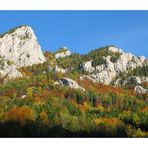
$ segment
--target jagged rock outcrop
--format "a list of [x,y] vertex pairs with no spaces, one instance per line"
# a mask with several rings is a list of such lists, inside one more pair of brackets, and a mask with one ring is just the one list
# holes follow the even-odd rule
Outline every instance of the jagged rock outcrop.
[[141,86],[137,86],[134,88],[134,92],[138,94],[143,94],[147,93],[148,90],[144,88]]
[[77,82],[69,78],[64,77],[58,82],[63,86],[64,86],[75,89],[79,89],[85,91],[85,89],[78,85]]
[[140,56],[139,59],[142,63],[145,62],[146,58],[144,56]]
[[93,73],[92,70],[93,68],[91,64],[91,61],[85,62],[87,64],[82,64],[84,65],[83,68],[85,71],[91,71],[92,73],[87,76],[88,79],[93,80],[93,82],[97,82],[107,84],[107,85],[111,83],[120,73],[124,72],[128,72],[128,70],[132,70],[138,67],[143,65],[146,62],[145,57],[142,56],[140,57],[139,58],[130,53],[124,53],[121,49],[113,47],[110,47],[107,49],[113,52],[117,52],[121,54],[119,58],[116,62],[112,63],[114,62],[110,59],[112,58],[111,56],[103,57],[104,58],[106,62],[105,64],[97,65],[93,71]]
[[11,61],[18,67],[26,66],[35,64],[42,63],[45,61],[45,58],[42,53],[41,48],[33,31],[31,27],[27,26],[20,26],[12,31],[7,33],[1,37],[0,38],[0,56],[4,58],[5,60],[9,60]]
[[139,85],[137,86],[143,85],[143,84],[148,82],[148,77],[133,76],[129,76],[131,77],[123,78],[124,79],[121,78],[117,79],[114,83],[115,86],[124,86],[125,87],[135,86]]
[[116,53],[117,52],[123,54],[121,53],[125,53],[122,51],[122,49],[115,47],[112,46],[108,48],[108,50],[113,52]]
[[4,81],[5,83],[11,80],[16,78],[20,78],[24,76],[21,74],[22,73],[17,70],[15,65],[11,65],[11,66],[6,63],[8,62],[4,61],[1,61],[0,66],[0,76],[4,78]]
[[[24,26],[21,26],[11,30],[8,32],[0,36],[0,57],[5,61],[3,65],[1,65],[0,70],[1,71],[0,74],[2,77],[7,77],[7,79],[12,79],[18,77],[22,77],[22,75],[17,69],[17,68],[25,66],[30,66],[34,64],[43,63],[45,60],[45,58],[41,50],[41,48],[33,31],[31,27],[23,25]],[[6,61],[8,63],[9,61],[9,66],[7,63],[6,65]]]
[[61,51],[59,49],[59,52],[55,54],[55,57],[56,59],[61,58],[68,56],[72,55],[71,54],[71,52],[67,47],[63,47]]
[[84,71],[89,72],[90,73],[94,71],[95,69],[96,68],[92,67],[92,60],[90,61],[88,61],[81,64],[80,67],[84,69]]

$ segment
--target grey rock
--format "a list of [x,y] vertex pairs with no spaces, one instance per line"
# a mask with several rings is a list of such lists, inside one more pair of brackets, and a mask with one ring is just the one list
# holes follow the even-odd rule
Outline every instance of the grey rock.
[[80,67],[84,69],[85,71],[90,73],[94,71],[95,69],[96,68],[92,67],[92,60],[90,61],[88,61],[81,64]]
[[8,62],[4,61],[2,63],[1,61],[0,68],[0,76],[4,78],[4,81],[5,83],[11,80],[16,78],[20,78],[24,76],[22,75],[21,72],[18,71],[15,65],[11,65],[11,66],[6,63]]
[[65,69],[60,68],[57,66],[55,66],[54,71],[59,72],[63,74],[67,72],[67,70]]
[[137,86],[134,88],[134,92],[139,94],[143,94],[147,93],[148,90],[144,88],[141,86]]
[[124,52],[122,50],[116,47],[111,47],[113,46],[109,47],[109,49],[108,50],[113,52],[117,52],[122,54]]
[[73,80],[69,78],[65,77],[64,77],[58,82],[63,86],[64,86],[75,89],[79,89],[85,91],[85,89],[79,86],[76,81]]
[[5,77],[5,79],[4,81],[6,82],[13,79],[23,77],[21,73],[16,69],[25,66],[30,66],[34,64],[37,64],[45,62],[45,58],[41,50],[41,48],[33,31],[31,27],[27,26],[20,26],[12,31],[7,33],[0,37],[0,55],[1,59],[0,70],[0,75],[1,77]]
[[31,27],[27,26],[21,26],[14,30],[14,32],[8,33],[7,33],[2,37],[0,39],[0,56],[4,58],[5,60],[9,60],[13,62],[17,67],[21,67],[35,64],[42,63],[45,61],[45,58],[42,53],[41,48],[33,31]]
[[[88,75],[87,79],[93,80],[93,82],[99,83],[103,83],[107,85],[111,83],[114,79],[115,80],[118,75],[123,72],[127,72],[136,68],[143,65],[146,61],[144,56],[143,58],[143,56],[139,58],[130,53],[124,53],[121,49],[114,47],[109,47],[109,50],[113,52],[117,52],[121,53],[121,54],[118,60],[114,63],[111,60],[111,56],[103,57],[106,61],[106,64],[104,64],[96,66],[95,70],[93,69],[92,71],[91,62],[93,61],[89,61],[83,64],[83,69],[86,71],[92,72]],[[115,83],[117,84],[121,81],[119,80]],[[136,80],[139,81],[141,80]],[[139,85],[139,82],[138,83]]]
[[72,55],[71,54],[71,51],[66,47],[62,47],[66,49],[66,51],[55,54],[55,57],[56,59],[61,58],[68,56]]

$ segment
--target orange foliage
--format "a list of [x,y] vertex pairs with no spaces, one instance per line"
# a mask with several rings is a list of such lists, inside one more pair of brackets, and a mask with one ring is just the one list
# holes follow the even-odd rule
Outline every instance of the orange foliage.
[[94,121],[96,125],[102,124],[113,125],[117,125],[121,123],[121,121],[116,118],[110,118],[104,117],[106,118],[96,118]]
[[148,107],[146,107],[142,109],[141,112],[148,112]]
[[33,74],[24,67],[20,68],[19,70],[22,74],[24,76],[31,76]]
[[9,121],[15,121],[19,122],[22,126],[23,125],[27,122],[25,121],[31,120],[29,121],[33,121],[35,120],[33,110],[27,106],[24,106],[20,107],[14,107],[7,112],[6,113],[6,120]]
[[78,105],[81,110],[83,111],[87,111],[89,107],[89,104],[87,102],[83,102],[83,104],[80,104]]
[[46,112],[42,112],[39,114],[40,118],[44,124],[49,125],[49,123],[48,116]]
[[106,85],[99,83],[101,84],[95,83],[91,82],[93,81],[87,80],[82,80],[84,81],[79,81],[79,82],[84,88],[93,90],[99,93],[101,93],[112,92],[116,94],[120,94],[124,92],[124,89],[120,88],[107,85]]
[[148,87],[148,82],[144,82],[142,85],[145,87]]

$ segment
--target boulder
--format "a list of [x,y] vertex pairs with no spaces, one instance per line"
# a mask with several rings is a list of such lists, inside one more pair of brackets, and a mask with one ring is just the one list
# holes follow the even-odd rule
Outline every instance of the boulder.
[[140,61],[141,62],[143,62],[141,63],[145,62],[145,59],[147,59],[143,56],[141,56],[139,57]]
[[51,71],[55,70],[53,69],[55,68],[49,65],[47,68],[47,70],[51,72]]
[[61,48],[65,50],[62,52],[56,53],[55,56],[56,59],[61,58],[68,56],[72,55],[71,54],[71,51],[66,47]]
[[129,86],[133,85],[133,86],[137,85],[141,85],[142,83],[141,78],[137,76],[133,76],[129,77],[121,83],[124,83],[121,85],[125,86]]
[[145,94],[148,90],[144,88],[141,86],[137,86],[134,88],[134,92],[140,94]]
[[63,86],[64,86],[75,89],[79,89],[85,91],[85,89],[79,86],[76,81],[73,80],[69,78],[65,77],[64,77],[58,82]]
[[59,72],[63,74],[67,72],[67,70],[65,69],[60,68],[57,66],[55,66],[54,71]]
[[6,63],[8,62],[4,61],[2,63],[1,61],[0,68],[0,76],[4,78],[4,81],[5,83],[11,80],[16,78],[20,78],[24,76],[22,75],[21,72],[18,71],[15,65],[11,65],[11,66]]

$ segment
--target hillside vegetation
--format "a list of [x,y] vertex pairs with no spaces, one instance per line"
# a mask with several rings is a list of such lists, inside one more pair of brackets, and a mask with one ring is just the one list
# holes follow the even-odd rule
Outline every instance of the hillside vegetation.
[[[47,67],[48,63],[52,58],[43,64],[25,67],[20,69],[24,75],[29,77],[18,79],[5,84],[0,84],[0,136],[5,137],[148,137],[148,94],[141,96],[134,94],[133,90],[128,90],[116,87],[93,83],[88,80],[79,80],[79,72],[71,72],[63,74],[56,72],[48,72]],[[86,92],[53,84],[63,77],[70,77],[77,81],[80,85],[86,89]],[[75,58],[71,58],[76,54],[62,60],[70,60],[74,64]],[[79,58],[81,56],[75,55]]]

